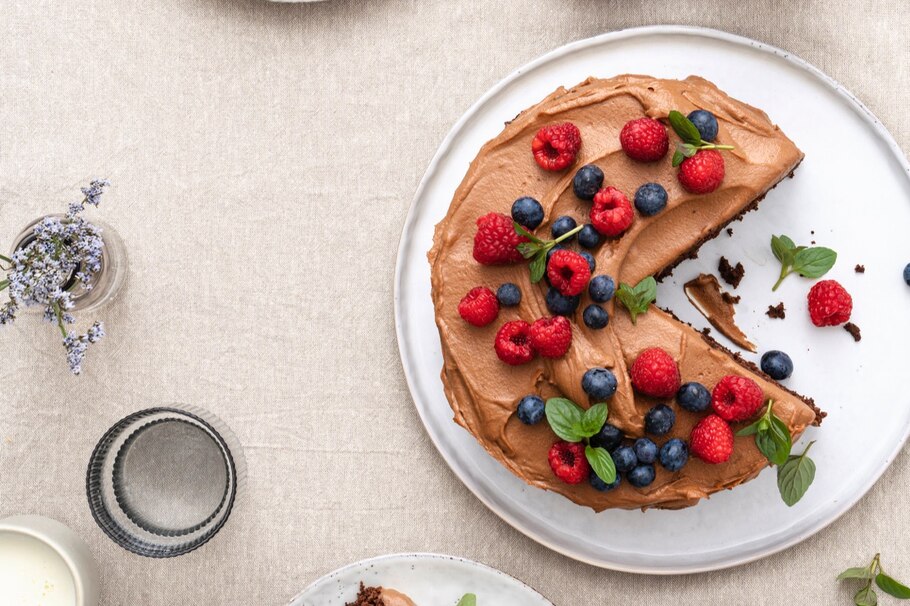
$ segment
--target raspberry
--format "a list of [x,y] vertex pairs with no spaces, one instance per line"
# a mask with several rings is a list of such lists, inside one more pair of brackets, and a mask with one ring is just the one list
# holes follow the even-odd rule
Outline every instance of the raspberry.
[[697,151],[694,156],[685,159],[679,166],[678,179],[680,183],[687,191],[697,194],[705,194],[715,191],[723,181],[725,173],[724,159],[718,151],[711,149]]
[[566,354],[572,342],[572,332],[570,323],[563,315],[553,317],[544,317],[537,320],[531,325],[529,337],[531,348],[542,356],[548,358],[559,358]]
[[461,300],[458,306],[459,315],[467,322],[473,326],[482,327],[487,325],[494,321],[498,315],[499,311],[499,303],[495,294],[488,288],[479,286],[471,289]]
[[521,236],[515,232],[514,226],[511,218],[503,214],[491,212],[477,219],[476,223],[478,227],[474,240],[473,257],[480,263],[484,265],[506,264],[519,262],[523,260],[523,256],[516,248],[518,244],[529,241],[526,237]]
[[549,171],[561,171],[574,163],[582,142],[579,129],[572,123],[567,122],[559,124],[545,126],[538,131],[531,145],[534,158],[538,165],[542,168]]
[[655,397],[666,398],[674,397],[680,386],[680,374],[676,362],[668,353],[659,348],[649,348],[641,352],[633,363],[630,371],[632,386],[642,394]]
[[558,249],[552,255],[547,265],[547,275],[552,286],[562,294],[568,296],[573,296],[581,294],[587,286],[591,273],[590,267],[587,261],[583,256],[576,252],[564,249]]
[[665,156],[669,147],[669,138],[665,126],[658,121],[647,117],[644,117],[627,122],[620,132],[620,141],[622,148],[628,156],[634,160],[645,162],[651,162],[659,160]]
[[715,413],[725,420],[731,422],[743,421],[752,418],[763,405],[764,397],[761,389],[756,382],[749,378],[732,375],[726,375],[715,386],[712,392],[712,407]]
[[702,419],[692,430],[689,441],[689,448],[691,453],[703,461],[710,464],[718,464],[727,461],[733,453],[734,437],[731,427],[720,417],[713,414]]
[[497,333],[494,343],[494,348],[498,357],[507,364],[515,366],[530,362],[534,357],[534,352],[530,343],[530,333],[531,325],[521,320],[506,322]]
[[554,473],[559,479],[568,484],[578,484],[588,479],[590,472],[590,466],[585,456],[584,447],[581,443],[572,443],[564,441],[557,441],[551,447],[548,454],[548,459],[550,466]]
[[850,319],[853,305],[851,296],[836,280],[824,280],[815,284],[808,293],[808,307],[812,323],[817,327],[841,325]]
[[609,237],[617,236],[624,232],[631,225],[634,215],[631,203],[623,193],[614,187],[608,187],[601,190],[595,195],[590,213],[590,220],[596,230],[600,233]]

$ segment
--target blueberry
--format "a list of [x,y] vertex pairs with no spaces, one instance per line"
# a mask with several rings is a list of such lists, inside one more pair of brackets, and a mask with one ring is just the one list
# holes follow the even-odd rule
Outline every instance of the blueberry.
[[646,183],[638,188],[634,197],[634,204],[636,208],[642,215],[649,216],[653,216],[665,208],[668,199],[668,195],[664,187],[656,183]]
[[518,286],[513,283],[503,283],[498,289],[496,295],[500,304],[507,307],[516,306],[521,302],[522,294]]
[[660,462],[669,472],[677,471],[685,465],[688,459],[688,447],[685,442],[677,438],[673,438],[667,442],[661,447],[659,455]]
[[578,198],[585,200],[592,200],[597,192],[602,186],[604,179],[604,174],[602,170],[595,165],[589,164],[581,167],[576,173],[573,179],[573,191]]
[[675,421],[675,412],[668,406],[664,404],[659,404],[650,409],[645,417],[645,426],[646,432],[658,436],[662,436],[668,433],[671,429]]
[[536,395],[527,395],[520,400],[517,409],[518,417],[523,424],[530,425],[534,425],[540,422],[545,417],[545,403],[543,399]]
[[592,249],[596,248],[601,242],[602,238],[600,233],[590,224],[585,224],[582,229],[578,234],[578,240],[580,245],[585,248]]
[[677,403],[683,408],[691,412],[702,412],[708,409],[711,403],[711,394],[705,386],[696,382],[687,382],[680,387],[676,395]]
[[605,275],[594,276],[590,281],[588,288],[589,294],[592,300],[599,303],[603,303],[611,299],[615,290],[615,285],[613,279]]
[[905,267],[903,271],[903,276],[905,281],[909,286],[910,284],[910,263],[908,263]]
[[620,446],[612,452],[612,456],[617,472],[626,472],[634,468],[638,463],[635,453],[632,447],[628,446]]
[[659,450],[656,444],[649,438],[638,438],[633,445],[633,449],[639,462],[647,464],[654,463],[657,459]]
[[511,208],[511,215],[514,221],[530,230],[536,229],[542,222],[544,218],[544,211],[542,206],[536,199],[527,196],[516,199]]
[[600,305],[594,304],[590,304],[583,310],[583,319],[586,326],[593,329],[601,329],[607,326],[609,319],[609,315]]
[[704,110],[696,110],[688,114],[688,119],[695,125],[704,141],[714,141],[718,133],[718,123],[715,117],[711,112]]
[[632,486],[639,488],[645,487],[651,484],[654,480],[656,475],[654,466],[649,464],[643,464],[635,467],[627,473],[627,479]]
[[791,376],[794,368],[792,360],[786,353],[776,350],[772,350],[767,352],[762,356],[760,364],[761,370],[776,380],[782,380]]
[[[552,237],[556,239],[576,228],[577,226],[575,219],[569,216],[561,216],[552,224],[551,229]],[[568,238],[567,240],[563,240],[563,242],[569,241],[573,238]]]
[[583,257],[587,262],[590,270],[593,274],[596,268],[596,261],[593,256],[589,252],[585,251],[579,251],[579,255]]
[[617,473],[613,483],[608,484],[599,478],[596,473],[592,471],[589,477],[589,481],[592,487],[601,492],[607,492],[617,487],[621,481],[621,476]]
[[621,444],[623,437],[622,431],[615,426],[606,422],[599,432],[590,438],[589,442],[592,447],[601,447],[608,451],[612,451]]
[[584,374],[582,380],[582,389],[594,400],[600,402],[605,400],[613,396],[617,389],[617,380],[613,372],[605,368],[597,367],[587,370]]
[[580,296],[570,296],[562,295],[559,291],[550,286],[545,297],[547,307],[549,311],[555,315],[569,316],[575,312],[579,304],[580,300]]

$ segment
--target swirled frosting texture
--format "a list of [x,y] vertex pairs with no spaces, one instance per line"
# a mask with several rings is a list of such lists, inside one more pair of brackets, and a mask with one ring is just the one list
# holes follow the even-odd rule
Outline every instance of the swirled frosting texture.
[[[515,412],[518,399],[530,393],[565,396],[587,408],[591,403],[581,388],[581,378],[586,369],[600,365],[614,370],[620,388],[609,402],[610,420],[630,437],[642,436],[644,412],[660,401],[633,393],[627,370],[642,349],[660,346],[677,360],[683,381],[699,381],[710,388],[725,374],[751,376],[775,402],[774,409],[796,436],[817,418],[815,411],[800,398],[733,358],[688,326],[653,306],[633,326],[626,311],[611,301],[605,305],[611,319],[605,330],[590,330],[581,321],[581,310],[590,302],[585,295],[573,321],[573,343],[566,357],[556,360],[538,359],[515,368],[498,361],[492,343],[501,324],[518,318],[530,322],[549,314],[544,301],[546,283],[530,284],[527,265],[481,266],[471,257],[476,218],[493,210],[507,214],[514,199],[527,194],[541,201],[546,218],[536,233],[548,235],[551,222],[564,214],[585,222],[591,205],[574,197],[571,182],[576,168],[591,162],[605,172],[605,185],[617,187],[631,199],[638,186],[651,180],[664,186],[669,194],[668,208],[652,218],[637,215],[630,229],[618,239],[607,241],[594,253],[598,272],[632,285],[673,265],[746,209],[798,166],[803,154],[761,111],[733,99],[706,80],[693,76],[681,81],[628,75],[607,79],[590,79],[570,90],[560,89],[510,122],[500,135],[483,146],[456,192],[447,215],[437,227],[429,258],[432,269],[432,292],[444,359],[442,378],[455,420],[473,434],[489,453],[528,484],[561,493],[577,503],[599,511],[607,508],[686,507],[721,489],[733,487],[757,475],[767,464],[750,437],[737,439],[731,460],[712,466],[695,459],[673,474],[657,465],[656,481],[640,490],[624,482],[615,490],[601,494],[586,483],[570,486],[556,479],[549,467],[546,454],[556,437],[545,422],[529,427],[520,423]],[[679,186],[669,160],[645,164],[627,159],[619,144],[619,133],[625,122],[644,115],[663,120],[673,108],[687,114],[698,107],[713,112],[721,125],[717,142],[736,146],[736,151],[725,152],[726,176],[721,188],[709,195],[690,195]],[[575,165],[562,173],[545,172],[534,163],[530,142],[541,125],[571,120],[582,132],[583,144]],[[486,285],[494,289],[504,282],[518,283],[524,295],[520,307],[502,309],[496,322],[484,328],[471,327],[457,315],[458,300],[473,286]],[[670,403],[677,413],[677,423],[668,437],[686,438],[699,416]]]

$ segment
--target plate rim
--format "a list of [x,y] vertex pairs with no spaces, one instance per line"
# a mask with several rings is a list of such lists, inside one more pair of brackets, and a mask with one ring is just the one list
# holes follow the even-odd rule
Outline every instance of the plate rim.
[[358,567],[371,565],[376,563],[401,559],[436,560],[455,561],[503,576],[519,584],[552,605],[552,601],[537,590],[521,580],[505,572],[486,564],[463,557],[431,552],[400,552],[375,556],[350,563],[327,573],[318,578],[309,584],[300,592],[288,601],[287,606],[294,606],[297,601],[302,599],[306,593],[321,583]]
[[828,518],[811,525],[778,544],[769,546],[753,554],[730,558],[722,562],[689,566],[663,566],[629,565],[601,559],[587,558],[548,540],[523,524],[518,517],[494,507],[461,471],[451,465],[416,396],[416,378],[406,359],[406,344],[401,297],[406,241],[413,232],[417,214],[416,209],[430,179],[467,123],[494,97],[520,77],[548,63],[587,48],[632,38],[659,35],[680,35],[717,40],[751,48],[775,56],[808,73],[844,100],[876,133],[887,146],[910,182],[910,163],[891,133],[870,109],[843,85],[812,64],[791,52],[751,38],[712,28],[671,24],[625,28],[570,42],[551,50],[516,68],[481,95],[458,119],[443,138],[426,169],[412,198],[399,240],[394,277],[393,296],[396,338],[405,379],[413,402],[426,432],[449,468],[478,500],[514,529],[548,549],[577,561],[600,568],[636,574],[675,575],[707,572],[740,566],[784,551],[808,539],[830,526],[856,505],[878,481],[910,440],[910,423],[905,429],[904,434],[877,470],[858,491]]

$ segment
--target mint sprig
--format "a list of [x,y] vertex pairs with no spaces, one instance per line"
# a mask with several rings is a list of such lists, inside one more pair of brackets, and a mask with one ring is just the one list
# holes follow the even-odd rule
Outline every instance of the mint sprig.
[[773,400],[768,399],[765,412],[758,420],[738,431],[735,435],[740,436],[755,435],[755,443],[759,450],[772,464],[780,466],[786,463],[792,449],[792,439],[787,425],[773,413]]
[[626,307],[630,314],[633,325],[636,324],[637,316],[646,312],[650,304],[656,300],[656,280],[650,276],[642,280],[634,287],[622,282],[616,292],[616,297],[622,305]]
[[530,260],[529,266],[531,282],[536,283],[541,280],[546,270],[546,254],[559,243],[570,238],[582,230],[585,225],[580,225],[559,237],[553,240],[542,240],[534,235],[514,220],[513,225],[516,233],[529,239],[531,241],[518,244],[517,249],[524,258]]
[[698,151],[704,149],[731,150],[736,149],[732,146],[728,145],[720,145],[704,141],[701,137],[701,135],[697,128],[687,117],[677,110],[671,110],[668,117],[671,126],[682,141],[674,152],[672,159],[672,166],[677,167],[687,158],[694,156]]
[[837,581],[848,580],[861,580],[865,582],[854,597],[854,603],[858,606],[877,606],[878,598],[873,586],[873,582],[884,592],[899,599],[910,599],[910,588],[885,573],[880,563],[880,554],[876,553],[871,563],[865,567],[853,567],[847,569],[837,576]]
[[792,239],[785,235],[778,236],[772,235],[771,242],[771,248],[774,255],[781,264],[781,271],[777,281],[772,288],[772,291],[776,291],[784,279],[789,275],[794,272],[804,277],[813,279],[821,277],[833,267],[837,258],[837,254],[834,250],[824,247],[816,247],[796,246]]
[[477,602],[477,598],[475,594],[469,593],[463,596],[459,601],[456,606],[476,606]]
[[784,503],[791,507],[802,498],[814,480],[815,472],[815,463],[806,455],[814,442],[810,443],[801,455],[791,455],[792,439],[787,425],[773,413],[773,400],[768,399],[765,411],[758,420],[738,431],[736,436],[745,436],[754,435],[756,446],[769,462],[777,466],[777,480],[779,492]]
[[606,449],[599,447],[592,447],[589,443],[589,438],[597,434],[605,424],[608,417],[608,408],[606,403],[598,403],[585,410],[575,403],[567,398],[555,397],[547,400],[545,407],[545,413],[551,428],[557,436],[568,442],[585,444],[585,455],[591,467],[600,479],[609,484],[616,480],[616,469],[613,459]]

